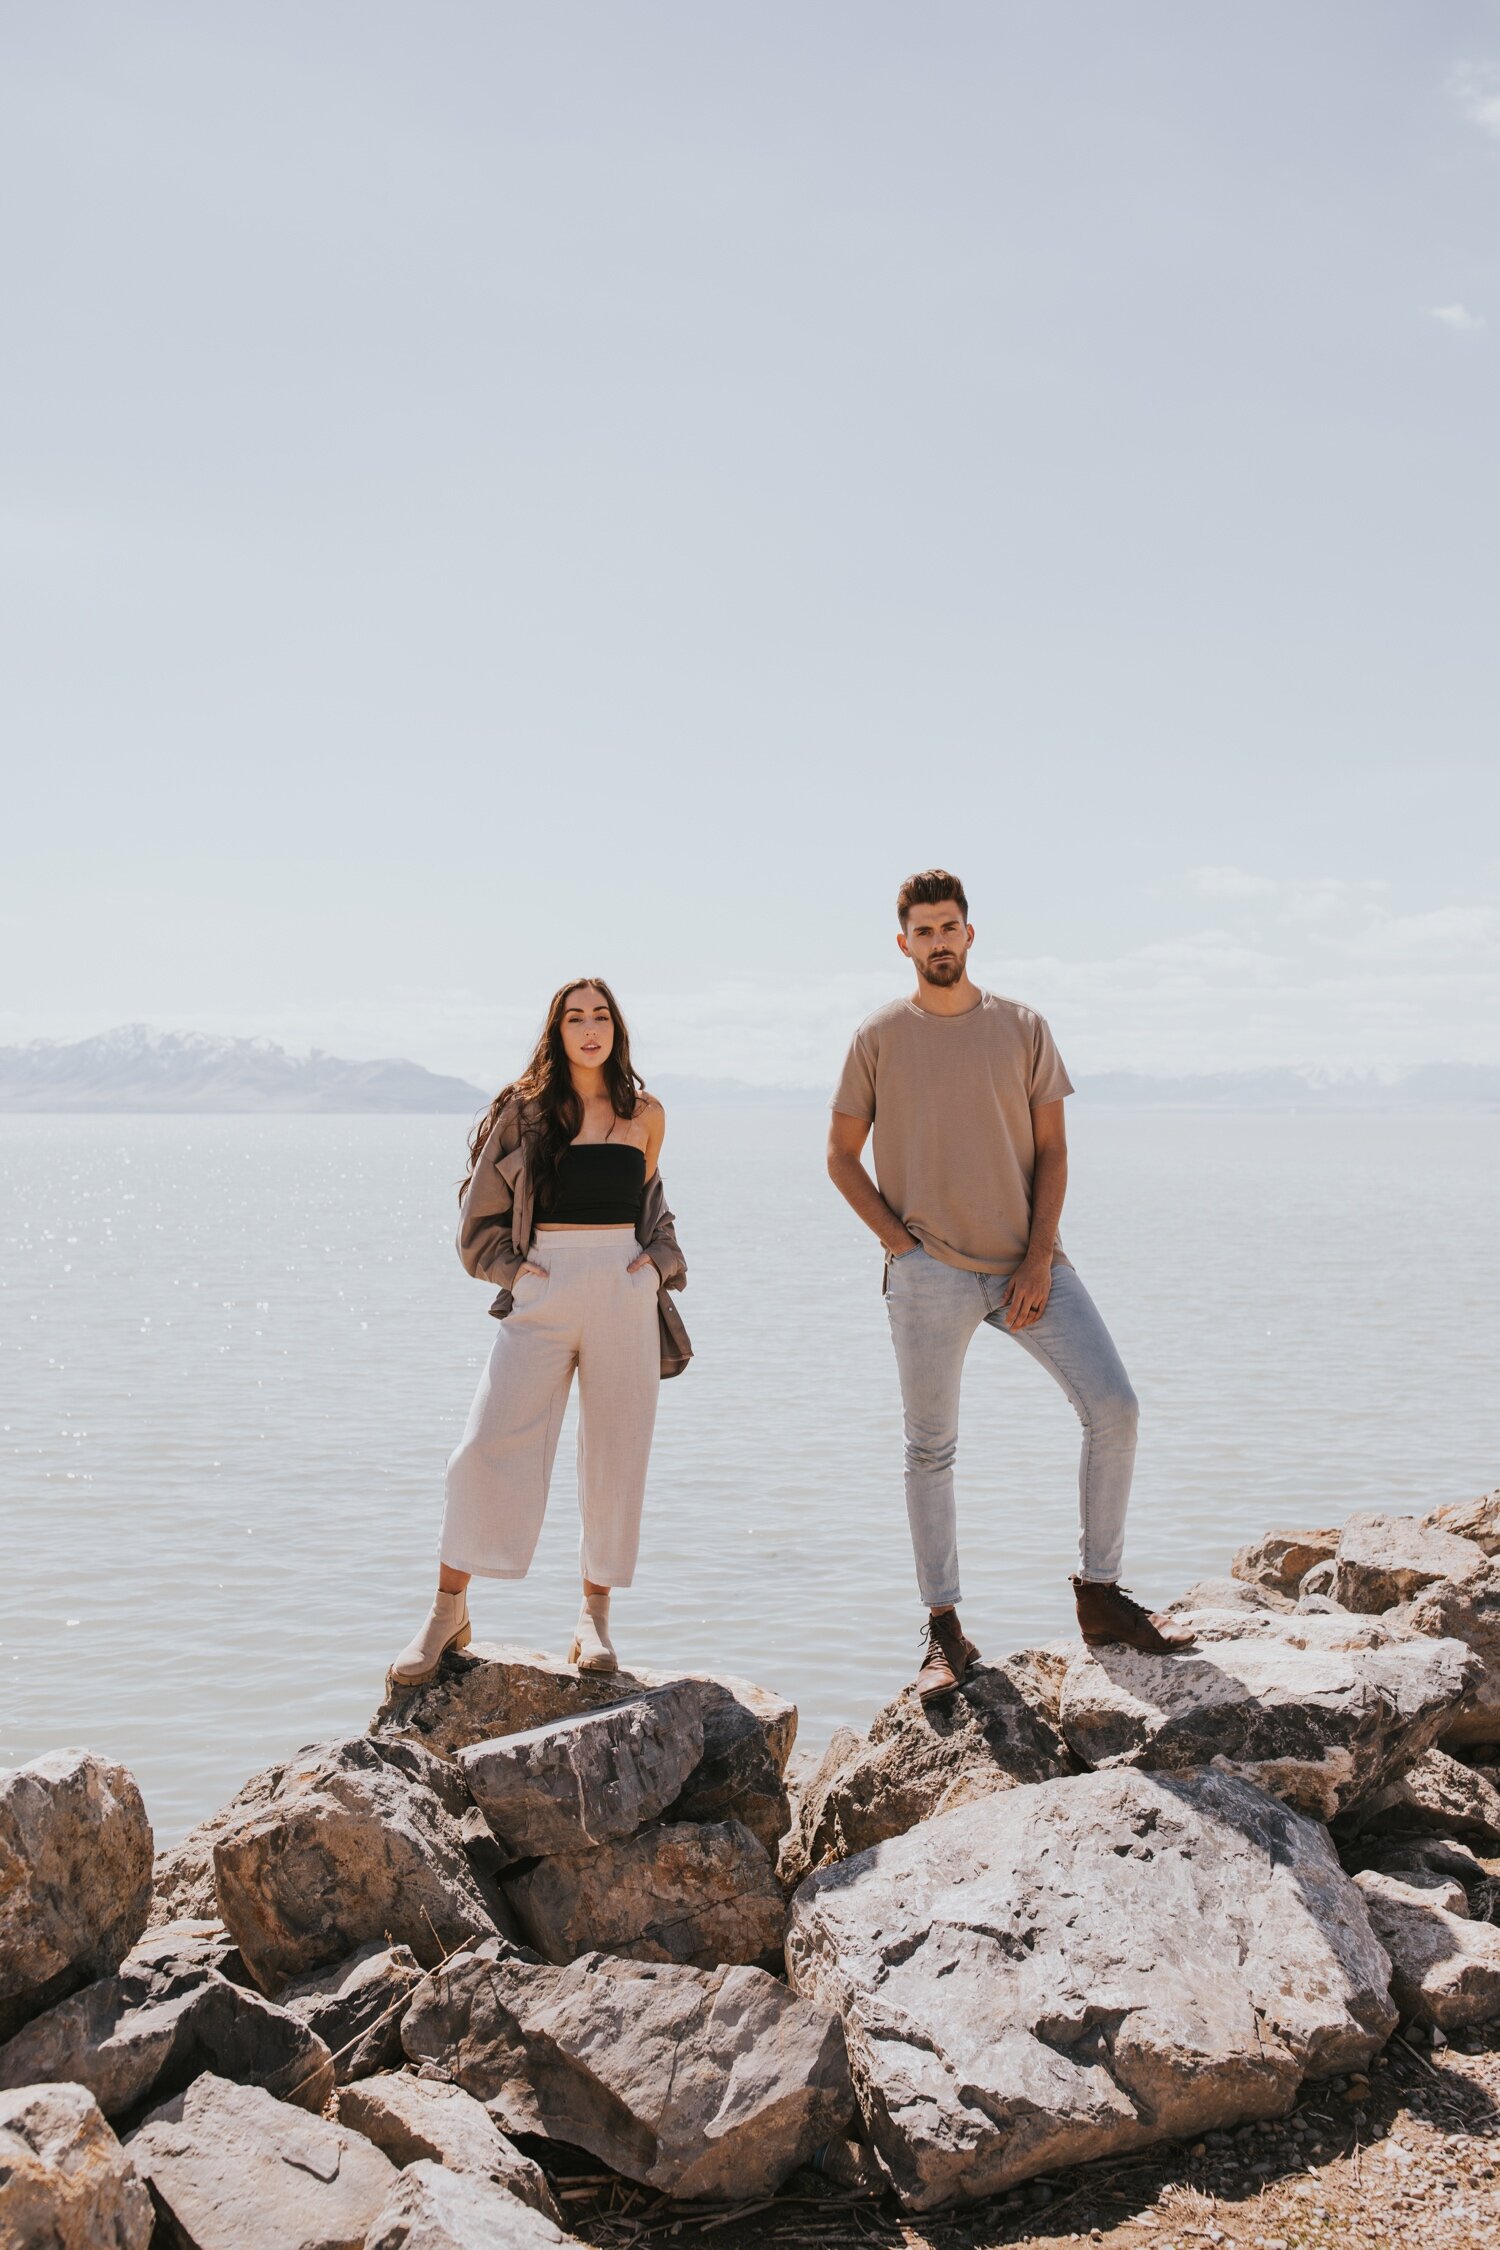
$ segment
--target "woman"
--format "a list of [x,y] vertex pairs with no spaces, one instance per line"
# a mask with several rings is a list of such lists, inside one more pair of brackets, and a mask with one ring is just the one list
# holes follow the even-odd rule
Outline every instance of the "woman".
[[470,1142],[470,1172],[460,1193],[459,1255],[470,1274],[501,1286],[491,1310],[502,1322],[461,1443],[448,1464],[438,1592],[424,1626],[391,1667],[389,1686],[402,1689],[433,1678],[445,1653],[470,1642],[466,1590],[471,1576],[525,1577],[540,1530],[561,1421],[576,1367],[581,1385],[578,1460],[583,1598],[569,1659],[589,1671],[613,1671],[618,1663],[608,1624],[611,1589],[631,1584],[660,1378],[683,1368],[692,1351],[679,1317],[658,1292],[682,1287],[686,1271],[657,1167],[666,1117],[631,1065],[627,1028],[607,984],[594,977],[562,986],[550,1004],[544,1029],[523,1075],[498,1095]]

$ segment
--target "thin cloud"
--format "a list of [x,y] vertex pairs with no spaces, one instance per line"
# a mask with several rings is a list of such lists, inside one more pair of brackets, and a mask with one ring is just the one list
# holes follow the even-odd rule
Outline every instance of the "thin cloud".
[[1500,139],[1500,68],[1489,62],[1464,62],[1454,71],[1451,82],[1452,90],[1463,114],[1491,137]]
[[1429,317],[1455,333],[1474,334],[1483,330],[1486,325],[1484,317],[1471,311],[1459,301],[1448,305],[1429,308]]
[[1190,889],[1200,896],[1234,899],[1245,899],[1275,896],[1279,887],[1276,880],[1228,866],[1200,866],[1189,870],[1188,881]]

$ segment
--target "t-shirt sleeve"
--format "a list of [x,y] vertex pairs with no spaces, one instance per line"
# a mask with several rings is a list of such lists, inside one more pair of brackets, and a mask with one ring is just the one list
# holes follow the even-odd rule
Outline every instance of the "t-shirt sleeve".
[[1031,1075],[1028,1099],[1030,1107],[1035,1108],[1070,1095],[1074,1090],[1048,1025],[1042,1017],[1036,1015],[1033,1020]]
[[873,1123],[876,1112],[875,1083],[875,1059],[873,1045],[863,1026],[851,1042],[830,1106],[833,1111]]

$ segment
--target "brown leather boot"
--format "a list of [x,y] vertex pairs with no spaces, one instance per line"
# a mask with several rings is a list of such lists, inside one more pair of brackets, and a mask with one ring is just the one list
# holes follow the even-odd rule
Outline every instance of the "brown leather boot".
[[1152,1654],[1171,1654],[1195,1646],[1194,1635],[1168,1626],[1160,1617],[1152,1614],[1115,1583],[1088,1582],[1076,1576],[1071,1581],[1074,1590],[1079,1628],[1084,1642],[1090,1646],[1123,1645]]
[[956,1608],[930,1615],[927,1624],[925,1658],[915,1683],[919,1699],[926,1705],[954,1692],[961,1683],[971,1665],[979,1660],[980,1653],[962,1632]]

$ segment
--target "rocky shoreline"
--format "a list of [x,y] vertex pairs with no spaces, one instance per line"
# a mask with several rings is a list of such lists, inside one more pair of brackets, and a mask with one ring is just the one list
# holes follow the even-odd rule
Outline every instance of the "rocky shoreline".
[[909,1690],[814,1761],[795,1757],[796,1710],[767,1689],[701,1674],[584,1675],[546,1655],[475,1642],[427,1686],[384,1702],[364,1735],[314,1745],[252,1777],[229,1804],[160,1856],[130,1773],[83,1749],[0,1773],[0,2242],[6,2250],[460,2250],[510,2244],[805,2241],[967,2245],[1033,2240],[1316,2242],[1500,2242],[1500,1926],[1500,1491],[1468,1504],[1270,1533],[1172,1606],[1194,1624],[1196,1648],[1167,1659],[1061,1641],[979,1667],[948,1706],[924,1712]]

